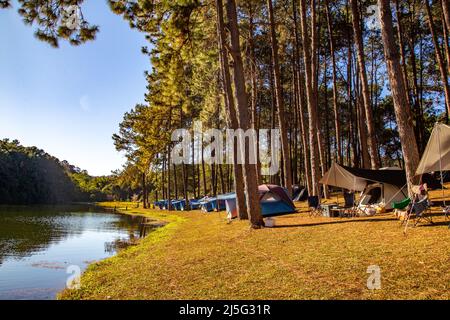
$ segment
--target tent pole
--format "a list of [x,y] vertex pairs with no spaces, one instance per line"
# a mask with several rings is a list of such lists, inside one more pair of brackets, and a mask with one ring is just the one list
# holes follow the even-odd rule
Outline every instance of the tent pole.
[[445,198],[444,185],[442,167],[442,156],[441,152],[440,133],[440,127],[438,124],[437,128],[438,132],[438,140],[439,156],[439,160],[440,176],[442,193],[444,208],[446,207],[446,202]]

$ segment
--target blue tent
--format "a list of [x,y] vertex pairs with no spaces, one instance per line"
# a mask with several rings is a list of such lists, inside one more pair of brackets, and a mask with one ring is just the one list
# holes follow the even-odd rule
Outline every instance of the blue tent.
[[186,202],[185,200],[174,200],[173,202],[172,200],[172,205],[173,209],[177,211],[181,211],[185,210]]
[[219,194],[218,199],[223,200],[225,203],[225,209],[230,219],[231,218],[236,218],[237,216],[237,209],[236,194],[234,193],[226,193],[228,194],[220,195]]
[[291,199],[283,188],[279,186],[266,184],[258,187],[258,191],[260,196],[261,210],[263,217],[267,217],[286,214],[295,213],[296,209],[294,204]]
[[[262,185],[258,187],[260,199],[261,209],[261,213],[263,217],[267,217],[286,214],[295,213],[296,211],[295,205],[293,203],[286,192],[282,187],[274,185]],[[225,200],[227,214],[232,218],[237,217],[236,197],[235,193],[234,193],[223,195],[218,198]]]
[[221,199],[218,199],[214,197],[206,197],[200,201],[201,209],[202,211],[207,212],[218,211],[225,210],[225,201]]
[[197,210],[201,208],[201,203],[199,202],[203,199],[198,200],[196,199],[192,199],[189,201],[190,207],[193,210]]

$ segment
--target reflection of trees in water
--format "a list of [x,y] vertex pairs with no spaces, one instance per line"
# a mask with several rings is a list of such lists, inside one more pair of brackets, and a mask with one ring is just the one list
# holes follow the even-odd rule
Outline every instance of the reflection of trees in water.
[[71,206],[4,206],[0,207],[0,266],[6,258],[13,258],[20,259],[31,255],[37,252],[46,250],[52,243],[56,243],[80,234],[86,229],[97,230],[122,230],[127,232],[130,239],[133,239],[141,234],[140,225],[141,227],[142,217],[136,217],[107,213],[102,217],[102,210],[93,206],[85,205],[73,205]]
[[[105,243],[105,251],[111,255],[132,245],[135,245],[139,239],[143,238],[156,229],[164,225],[163,223],[157,223],[157,221],[146,217],[136,216],[131,216],[135,222],[139,221],[138,228],[138,234],[134,228],[128,228],[128,238],[118,238],[113,241]],[[133,224],[134,227],[137,225]]]

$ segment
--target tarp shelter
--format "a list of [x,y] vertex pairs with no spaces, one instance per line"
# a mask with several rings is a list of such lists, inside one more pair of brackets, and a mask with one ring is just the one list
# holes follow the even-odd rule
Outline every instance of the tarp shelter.
[[320,181],[321,184],[334,186],[354,191],[363,191],[359,205],[363,206],[368,205],[383,205],[385,209],[392,209],[392,202],[397,202],[402,200],[407,197],[406,176],[405,171],[397,168],[392,168],[376,170],[352,168],[333,163],[329,171],[327,171]]
[[294,204],[286,192],[282,187],[275,185],[264,184],[259,186],[258,189],[260,199],[261,207],[261,213],[263,217],[267,217],[285,214],[294,213],[296,212],[295,206]]
[[441,123],[437,123],[434,128],[431,135],[420,162],[416,171],[416,175],[420,175],[426,173],[438,171],[445,171],[450,170],[450,126]]
[[436,123],[422,157],[420,162],[416,171],[416,175],[421,175],[426,173],[440,171],[440,176],[442,191],[442,195],[444,199],[444,207],[446,203],[444,195],[444,172],[450,170],[450,126],[440,123]]

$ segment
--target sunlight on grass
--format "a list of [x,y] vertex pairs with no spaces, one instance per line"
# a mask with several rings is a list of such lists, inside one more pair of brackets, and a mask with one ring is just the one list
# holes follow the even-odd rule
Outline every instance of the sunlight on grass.
[[[447,223],[442,215],[434,217],[435,225],[422,224],[415,228],[411,228],[406,237],[392,213],[362,218],[337,218],[311,217],[305,213],[276,217],[276,227],[252,231],[244,220],[226,224],[225,212],[205,214],[198,211],[190,212],[170,212],[138,208],[129,209],[127,213],[142,214],[168,222],[166,226],[152,233],[138,245],[122,252],[114,257],[90,266],[83,276],[81,289],[76,291],[64,291],[59,297],[63,299],[432,299],[450,299],[450,276],[448,269],[450,262],[450,234]],[[381,268],[381,290],[371,290],[367,289],[367,267],[374,264]],[[102,205],[122,207],[123,204],[108,203]],[[306,209],[303,203],[301,212]]]

